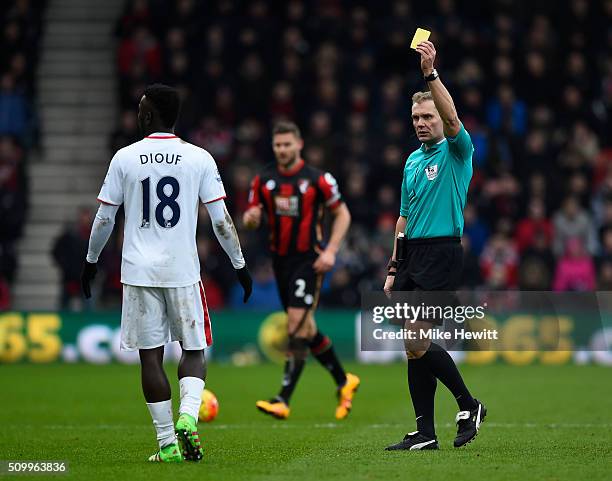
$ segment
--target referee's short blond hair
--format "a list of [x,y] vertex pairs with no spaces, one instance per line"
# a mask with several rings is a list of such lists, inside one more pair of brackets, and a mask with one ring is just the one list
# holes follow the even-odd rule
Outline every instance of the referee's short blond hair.
[[433,101],[433,99],[431,91],[427,91],[423,92],[417,92],[413,94],[412,99],[412,103],[415,104],[419,104],[425,101],[429,100]]

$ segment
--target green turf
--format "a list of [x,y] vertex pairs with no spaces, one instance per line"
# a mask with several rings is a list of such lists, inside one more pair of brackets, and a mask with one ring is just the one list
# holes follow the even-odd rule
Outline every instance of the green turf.
[[[278,366],[269,365],[241,368],[219,365],[210,365],[208,387],[218,395],[221,413],[213,423],[200,426],[205,444],[205,460],[199,464],[166,465],[146,464],[145,459],[156,450],[154,433],[140,390],[138,368],[133,366],[49,365],[0,366],[2,386],[0,418],[0,460],[68,460],[70,472],[55,479],[110,480],[285,480],[373,480],[378,479],[475,481],[480,480],[612,480],[612,388],[610,369],[590,366],[532,367],[487,366],[462,368],[469,386],[487,405],[490,413],[476,441],[459,451],[453,448],[455,405],[445,388],[439,384],[437,399],[437,430],[442,450],[435,452],[386,452],[382,449],[413,429],[413,416],[407,395],[404,365],[349,367],[363,378],[353,412],[346,422],[335,422],[333,417],[335,401],[331,379],[317,364],[310,362],[295,394],[289,421],[277,421],[263,416],[254,407],[255,400],[275,394],[281,372]],[[175,368],[170,365],[169,372],[174,376]],[[39,475],[31,479],[42,479],[48,476]],[[179,393],[175,382],[172,392]]]

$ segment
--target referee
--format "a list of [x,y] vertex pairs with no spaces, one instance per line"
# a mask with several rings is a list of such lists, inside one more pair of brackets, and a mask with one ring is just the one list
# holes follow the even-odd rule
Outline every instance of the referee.
[[[420,43],[416,49],[421,56],[420,65],[430,91],[415,93],[412,98],[412,122],[421,146],[408,157],[405,165],[401,193],[401,210],[396,226],[396,235],[403,233],[406,240],[401,245],[403,252],[398,256],[398,242],[394,247],[384,288],[385,293],[390,296],[392,291],[455,291],[459,285],[463,261],[460,241],[464,225],[463,210],[472,173],[472,157],[474,149],[470,137],[458,117],[452,98],[440,79],[434,65],[436,52],[433,43],[426,41]],[[434,424],[434,398],[438,379],[453,393],[460,410],[456,417],[458,431],[453,445],[460,448],[474,439],[486,414],[485,406],[470,394],[452,358],[445,349],[427,339],[416,345],[407,345],[409,388],[416,417],[417,431],[407,434],[402,441],[385,449],[390,450],[410,450],[439,449]],[[428,329],[438,322],[430,319],[417,321],[405,326],[411,330]]]

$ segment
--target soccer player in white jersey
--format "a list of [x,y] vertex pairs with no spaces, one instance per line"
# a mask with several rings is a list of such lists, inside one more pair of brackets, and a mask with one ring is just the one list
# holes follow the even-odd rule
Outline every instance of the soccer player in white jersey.
[[[82,280],[85,297],[91,297],[90,283],[96,275],[98,258],[112,231],[117,210],[123,203],[125,212],[125,221],[121,273],[123,292],[121,328],[121,349],[138,350],[140,355],[142,388],[157,434],[159,449],[148,461],[175,462],[184,460],[200,461],[203,452],[197,429],[197,421],[206,370],[204,348],[212,344],[211,324],[200,274],[200,268],[196,244],[196,230],[199,201],[204,203],[211,218],[216,236],[232,263],[244,291],[244,303],[251,294],[252,281],[243,257],[235,226],[224,204],[225,193],[222,181],[214,160],[207,151],[182,140],[173,134],[180,104],[177,90],[157,83],[146,88],[139,105],[138,122],[144,138],[118,151],[112,159],[98,198],[100,206],[93,224]],[[179,418],[174,426],[170,386],[162,366],[165,343],[178,340],[182,348],[182,356],[178,368],[180,391]]]

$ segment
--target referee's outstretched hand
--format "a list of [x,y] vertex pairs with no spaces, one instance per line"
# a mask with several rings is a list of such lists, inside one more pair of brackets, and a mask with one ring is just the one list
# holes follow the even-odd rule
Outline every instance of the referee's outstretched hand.
[[237,276],[239,281],[244,291],[243,301],[245,304],[251,295],[252,291],[252,286],[253,282],[249,271],[246,265],[244,267],[236,270]]
[[82,288],[85,298],[87,299],[91,298],[91,282],[95,277],[97,273],[97,264],[85,261],[83,267],[81,275],[81,280]]

